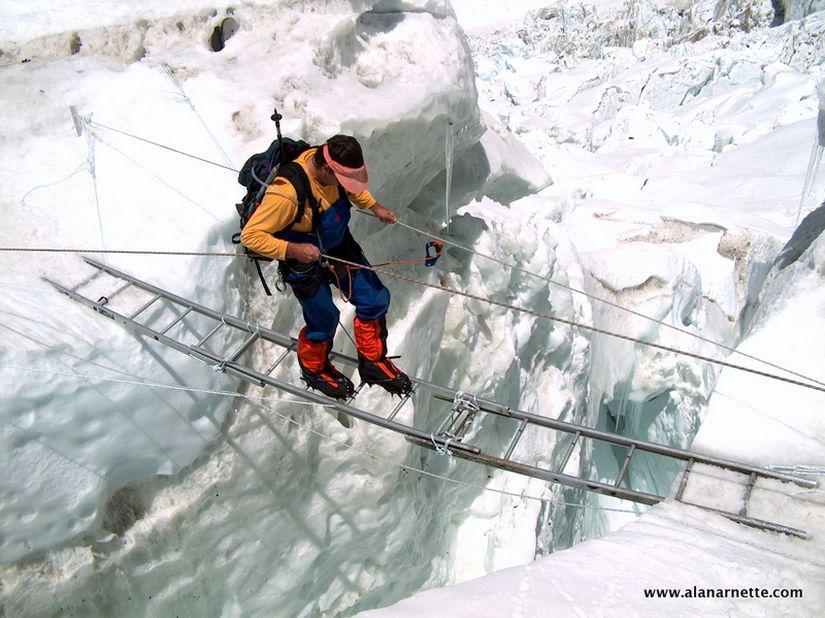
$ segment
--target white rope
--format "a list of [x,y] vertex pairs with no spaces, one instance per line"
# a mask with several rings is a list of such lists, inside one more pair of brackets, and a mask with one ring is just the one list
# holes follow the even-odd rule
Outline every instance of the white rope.
[[96,134],[98,141],[111,149],[142,170],[166,187],[194,205],[213,219],[218,222],[223,222],[223,220],[216,216],[191,197],[188,196],[166,181],[152,171],[145,167],[113,145]]
[[31,193],[37,190],[57,185],[62,183],[68,180],[88,167],[88,158],[75,169],[75,170],[65,177],[56,181],[36,186],[28,190],[23,196],[20,201],[20,206],[25,206],[25,200]]
[[203,118],[197,110],[193,102],[185,91],[181,83],[168,63],[164,62],[161,64],[171,79],[178,89],[181,97],[195,114],[197,116],[207,133],[229,167],[233,167],[233,164],[229,157]]
[[[611,301],[572,287],[526,269],[515,264],[508,263],[495,257],[478,252],[471,248],[414,227],[398,220],[397,224],[415,232],[440,241],[447,245],[455,247],[482,258],[491,260],[499,264],[539,279],[572,292],[589,298],[628,313],[726,350],[729,354],[736,354],[817,384],[825,387],[825,382],[815,379],[738,350],[726,345],[628,308]],[[86,126],[95,126],[122,134],[133,138],[203,162],[218,166],[237,173],[236,169],[157,143],[123,131],[94,122],[89,118],[82,118]],[[374,217],[374,214],[358,209],[357,212]]]
[[87,130],[85,131],[88,150],[88,165],[90,174],[92,178],[95,202],[99,226],[99,230],[101,245],[106,250],[105,234],[104,235],[100,205],[99,192],[96,173],[95,157],[94,155],[95,137],[89,129],[90,122],[90,118],[86,117],[80,117],[82,123]]
[[[738,355],[821,385],[825,387],[825,381],[820,381],[739,350],[685,329],[652,317],[609,300],[556,281],[551,278],[534,272],[517,265],[477,251],[471,248],[456,242],[425,231],[405,223],[398,221],[398,225],[425,236],[434,239],[482,258],[487,259],[506,267],[546,282],[571,292],[582,295],[594,301],[599,302],[670,329],[698,340],[718,347],[732,354]],[[372,214],[359,210],[355,211],[364,214]]]
[[453,437],[448,435],[443,444],[440,444],[437,442],[435,434],[431,433],[430,438],[433,445],[434,449],[439,455],[452,457],[453,453],[450,451],[449,446],[453,439]]

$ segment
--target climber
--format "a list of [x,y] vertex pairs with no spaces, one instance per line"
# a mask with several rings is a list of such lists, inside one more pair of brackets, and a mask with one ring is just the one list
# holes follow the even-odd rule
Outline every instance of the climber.
[[[305,325],[299,335],[297,352],[302,378],[308,386],[336,399],[349,398],[354,392],[353,382],[332,365],[329,356],[339,319],[339,311],[333,302],[330,283],[334,284],[356,309],[354,328],[361,380],[370,385],[377,384],[393,394],[405,395],[412,390],[411,380],[387,357],[387,336],[386,315],[390,301],[390,293],[372,269],[350,267],[336,260],[327,261],[322,255],[352,263],[370,266],[348,227],[351,205],[370,210],[382,223],[391,224],[398,222],[396,212],[378,203],[368,189],[368,174],[360,144],[353,136],[335,135],[322,146],[310,148],[279,169],[279,174],[268,187],[260,204],[241,232],[241,243],[253,252],[278,260],[280,276],[291,287],[302,308]],[[307,197],[306,204],[298,204],[296,184]]]

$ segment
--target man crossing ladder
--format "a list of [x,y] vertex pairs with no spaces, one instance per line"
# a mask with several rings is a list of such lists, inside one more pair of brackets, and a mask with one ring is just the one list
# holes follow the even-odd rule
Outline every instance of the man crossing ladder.
[[[372,269],[350,267],[337,261],[322,265],[322,254],[348,262],[369,266],[361,248],[352,236],[348,227],[351,205],[371,210],[382,223],[393,224],[397,222],[396,212],[380,204],[368,190],[368,174],[360,144],[351,136],[335,135],[322,146],[309,149],[283,168],[267,189],[262,201],[242,230],[241,243],[253,252],[278,260],[281,276],[291,287],[302,308],[305,325],[299,335],[297,353],[303,379],[308,385],[335,399],[347,398],[354,393],[354,384],[331,364],[329,356],[339,319],[339,312],[332,299],[330,283],[334,284],[356,309],[354,329],[359,362],[359,373],[363,383],[379,385],[391,393],[403,395],[412,389],[411,381],[387,356],[387,336],[386,315],[390,301],[390,293]],[[306,182],[307,205],[298,204],[295,182]]]

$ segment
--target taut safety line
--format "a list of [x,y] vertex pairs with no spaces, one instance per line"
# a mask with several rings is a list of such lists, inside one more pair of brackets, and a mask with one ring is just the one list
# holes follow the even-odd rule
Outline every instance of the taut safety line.
[[[460,290],[422,281],[380,268],[360,264],[323,254],[323,258],[341,263],[352,269],[363,268],[411,283],[457,295],[529,315],[616,338],[725,367],[825,393],[825,386],[808,383],[699,354],[652,342],[608,330],[499,301]],[[225,252],[193,252],[118,250],[96,250],[33,248],[0,247],[0,252],[12,252],[17,251],[34,252],[75,253],[98,253],[153,255],[201,256],[233,257],[248,258],[245,255]]]

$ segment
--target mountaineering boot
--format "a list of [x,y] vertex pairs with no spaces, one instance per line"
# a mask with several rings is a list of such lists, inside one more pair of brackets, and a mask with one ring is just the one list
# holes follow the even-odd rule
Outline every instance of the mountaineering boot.
[[308,387],[315,389],[327,396],[336,399],[346,399],[354,394],[354,385],[347,377],[335,368],[329,360],[328,355],[331,348],[331,341],[310,341],[306,336],[306,327],[299,333],[297,353],[299,364],[301,368],[301,377]]
[[392,394],[405,395],[412,390],[412,384],[408,376],[398,369],[386,355],[386,342],[387,332],[385,318],[366,320],[356,317],[354,321],[356,345],[358,350],[359,372],[362,381],[367,384],[380,386]]

